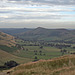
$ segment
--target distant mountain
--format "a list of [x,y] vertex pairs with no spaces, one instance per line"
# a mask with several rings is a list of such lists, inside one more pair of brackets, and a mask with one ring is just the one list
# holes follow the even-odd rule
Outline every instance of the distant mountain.
[[1,31],[8,34],[13,35],[20,33],[22,33],[28,30],[32,30],[33,29],[25,28],[0,28],[0,32]]
[[26,40],[75,40],[75,30],[59,29],[48,29],[40,27],[37,28],[32,30],[29,30],[20,34],[17,35],[18,37]]
[[49,41],[50,39],[50,41],[59,40],[74,41],[75,41],[75,30],[63,29],[48,29],[40,27],[34,29],[22,28],[2,28],[4,29],[1,28],[0,30],[4,32],[19,38],[26,40],[45,40]]

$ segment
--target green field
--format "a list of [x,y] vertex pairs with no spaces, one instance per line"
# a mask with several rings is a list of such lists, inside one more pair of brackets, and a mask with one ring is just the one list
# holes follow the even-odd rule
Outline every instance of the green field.
[[16,46],[9,47],[5,45],[0,45],[0,49],[5,51],[8,52],[12,53],[13,52],[17,50],[19,48],[14,47]]
[[[15,55],[21,57],[30,58],[34,60],[35,56],[36,57],[39,59],[49,59],[57,57],[62,56],[61,49],[54,47],[47,46],[43,46],[43,48],[40,48],[41,45],[41,44],[42,43],[40,43],[37,41],[38,42],[29,41],[17,40],[17,43],[23,47],[25,49],[17,51],[13,53]],[[75,52],[75,48],[74,50],[72,47],[63,48],[65,47],[61,48],[64,50],[64,49],[68,51],[63,54],[64,55],[68,55],[72,52]],[[40,44],[40,45],[40,46],[35,46],[35,44],[38,45]],[[71,46],[75,46],[74,44],[71,44]],[[43,43],[47,43],[49,42],[45,42]],[[60,44],[61,44],[63,43],[58,43]],[[53,43],[56,44],[57,44],[57,43]],[[67,45],[67,44],[66,43],[66,45]]]
[[[53,47],[54,48],[50,47],[43,47],[43,49],[40,49],[39,46],[24,46],[24,48],[25,50],[19,50],[19,52],[15,52],[14,54],[21,57],[34,58],[36,56],[40,59],[49,59],[53,57],[57,57],[62,55],[61,54],[60,49],[55,48]],[[42,51],[41,54],[40,56],[40,51]],[[29,50],[26,50],[27,48]],[[33,52],[36,51],[38,52]],[[38,54],[35,54],[36,53]],[[45,54],[45,55],[44,56],[44,54]]]
[[0,50],[0,66],[4,64],[4,63],[8,61],[13,60],[20,64],[22,63],[26,63],[32,61],[32,59],[26,58],[22,58],[11,54],[2,50]]

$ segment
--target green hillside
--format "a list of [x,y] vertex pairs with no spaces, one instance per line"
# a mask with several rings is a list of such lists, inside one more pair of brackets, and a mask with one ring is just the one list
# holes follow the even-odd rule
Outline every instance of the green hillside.
[[33,59],[23,58],[19,57],[11,54],[2,50],[0,50],[0,66],[4,64],[4,63],[8,61],[13,60],[20,64],[22,63],[26,63],[32,60]]
[[60,40],[73,41],[75,40],[75,30],[59,29],[47,29],[39,27],[38,28],[31,30],[25,32],[17,35],[19,38],[26,40],[51,40],[49,41],[54,40],[52,41],[56,40]]

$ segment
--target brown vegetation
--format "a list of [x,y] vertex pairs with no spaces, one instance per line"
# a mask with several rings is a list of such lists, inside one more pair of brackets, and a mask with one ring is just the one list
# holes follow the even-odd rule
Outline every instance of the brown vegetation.
[[28,63],[26,64],[22,64],[13,69],[13,71],[11,75],[67,75],[69,71],[70,74],[68,75],[75,75],[73,74],[75,71],[75,55],[67,55],[69,56],[64,56],[57,58],[56,58],[49,60],[42,60],[35,62]]
[[0,32],[0,45],[5,45],[11,47],[11,46],[15,46],[15,42],[16,43],[13,36],[6,34],[2,32]]

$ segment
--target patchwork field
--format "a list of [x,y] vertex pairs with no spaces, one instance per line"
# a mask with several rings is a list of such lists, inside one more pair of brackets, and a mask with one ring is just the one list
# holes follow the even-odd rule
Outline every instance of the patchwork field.
[[[71,45],[71,47],[62,47],[62,49],[58,48],[54,46],[50,47],[52,46],[48,46],[45,44],[52,44],[50,43],[46,42],[48,43],[44,42],[40,43],[41,42],[36,41],[38,42],[33,41],[35,42],[31,41],[26,41],[20,40],[16,40],[17,43],[22,47],[24,48],[17,51],[13,52],[14,55],[21,57],[30,58],[35,59],[35,57],[38,57],[36,58],[40,60],[41,59],[49,59],[57,57],[64,55],[69,55],[70,53],[74,53],[75,52],[75,48],[72,47],[75,46],[75,44],[70,44],[62,43],[64,44],[60,43],[53,43],[55,44],[64,45],[62,44],[67,45]],[[67,51],[62,54],[61,50],[65,50]],[[46,45],[41,44],[43,43]],[[42,47],[42,48],[39,47],[43,46]]]
[[43,47],[43,49],[40,49],[39,46],[24,46],[24,50],[20,50],[13,53],[14,54],[21,57],[34,58],[34,56],[37,56],[39,60],[40,59],[49,59],[53,57],[57,57],[62,55],[61,54],[60,49],[59,49],[52,47]]

